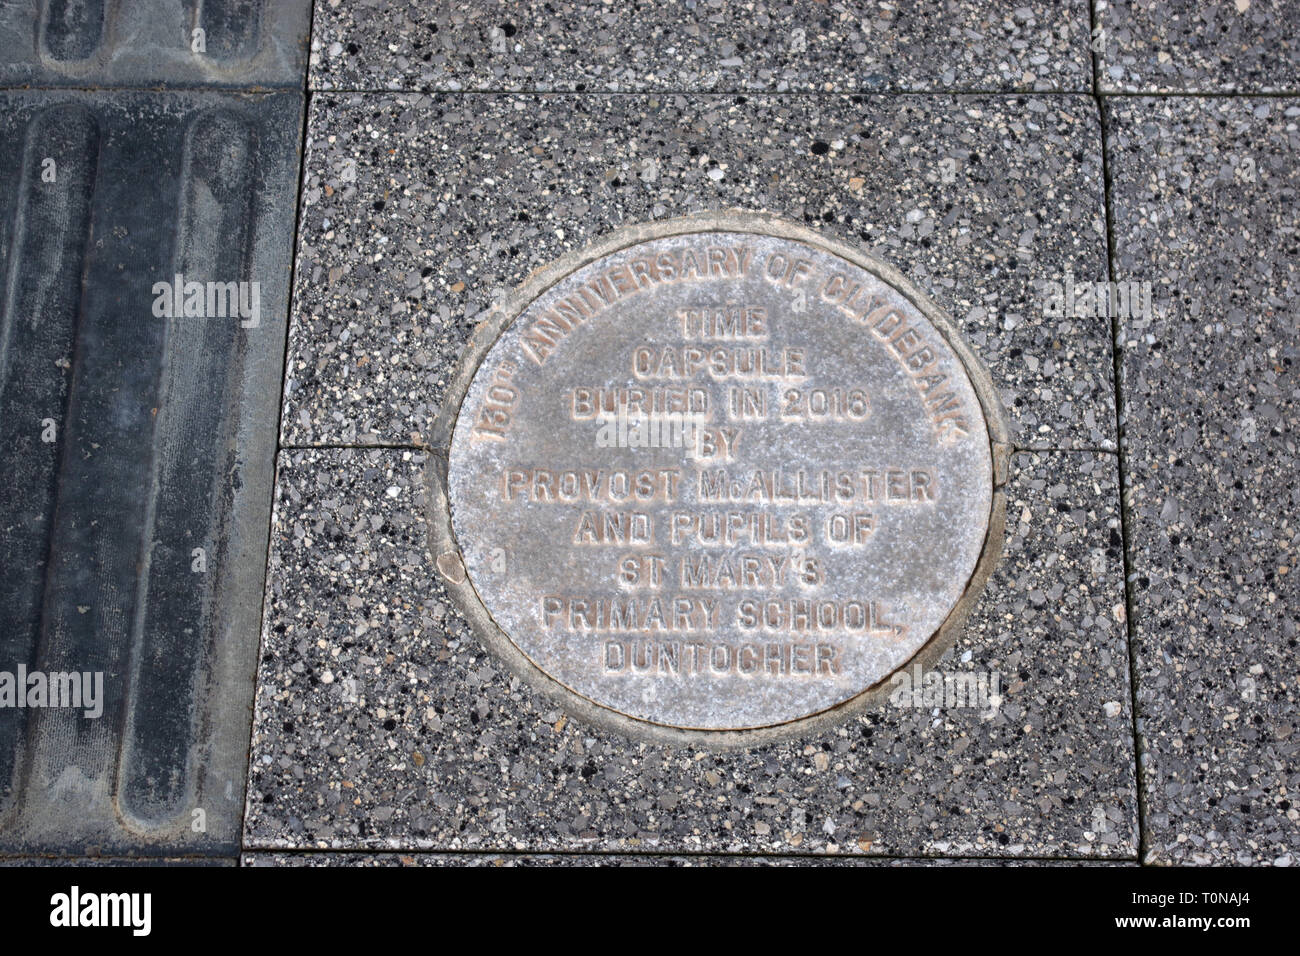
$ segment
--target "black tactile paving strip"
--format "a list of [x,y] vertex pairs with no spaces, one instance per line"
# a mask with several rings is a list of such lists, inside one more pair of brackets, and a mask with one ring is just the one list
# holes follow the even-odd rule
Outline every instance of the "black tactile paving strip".
[[0,86],[67,86],[92,88],[107,86],[167,87],[301,88],[304,78],[311,7],[309,0],[29,0],[0,3]]
[[[64,707],[0,707],[0,853],[232,853],[238,849],[283,353],[303,103],[302,93],[122,92],[0,92],[0,322],[0,617],[0,672],[26,671],[29,702],[41,675],[102,673],[102,715]],[[181,316],[168,317],[178,298],[158,283],[174,284],[182,276]]]

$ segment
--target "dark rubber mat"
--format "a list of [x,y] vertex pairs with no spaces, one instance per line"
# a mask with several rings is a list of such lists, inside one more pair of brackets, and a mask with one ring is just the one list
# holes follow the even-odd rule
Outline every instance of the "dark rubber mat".
[[297,88],[303,84],[311,6],[309,0],[28,0],[24,2],[0,2],[0,86],[99,86]]
[[257,652],[291,255],[302,109],[301,94],[147,93],[0,93],[0,223],[0,616],[0,852],[233,854],[239,845],[254,666]]

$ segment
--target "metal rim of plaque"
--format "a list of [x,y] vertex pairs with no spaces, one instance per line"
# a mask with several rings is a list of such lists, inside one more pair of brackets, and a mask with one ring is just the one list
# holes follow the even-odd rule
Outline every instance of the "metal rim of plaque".
[[511,671],[590,724],[652,741],[691,746],[748,747],[819,730],[887,701],[897,673],[932,666],[953,643],[1001,554],[1010,443],[991,377],[946,315],[897,270],[870,254],[769,214],[730,211],[629,226],[536,272],[476,329],[451,382],[436,426],[428,471],[430,532],[436,570],[477,636]]

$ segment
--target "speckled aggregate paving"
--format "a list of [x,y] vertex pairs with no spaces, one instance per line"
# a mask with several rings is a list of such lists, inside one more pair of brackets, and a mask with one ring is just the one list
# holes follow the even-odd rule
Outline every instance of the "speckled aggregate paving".
[[316,4],[309,81],[315,89],[574,91],[772,91],[1087,90],[1091,81],[1088,5],[1079,0],[1051,3],[1040,0],[962,0],[949,4],[881,3],[729,3],[722,0],[611,3],[594,0],[501,3],[410,0],[325,0]]
[[919,283],[954,319],[992,373],[1007,411],[1013,440],[1028,447],[1113,448],[1115,424],[1108,324],[1093,318],[1043,315],[1036,279],[1105,278],[1105,225],[1096,103],[1086,96],[811,96],[317,94],[312,101],[304,179],[294,324],[290,336],[282,436],[285,444],[422,444],[439,409],[446,383],[474,325],[532,271],[618,226],[720,208],[765,210],[866,247]]
[[[245,865],[521,865],[762,860],[1180,863],[1292,863],[1296,845],[1295,520],[1297,101],[1247,95],[1296,91],[1298,10],[1284,2],[969,5],[784,8],[685,2],[617,14],[606,4],[427,4],[316,4],[298,258],[245,833]],[[806,739],[729,754],[654,745],[591,729],[501,670],[441,593],[421,527],[426,446],[450,376],[474,326],[532,271],[624,224],[724,208],[770,211],[866,248],[897,266],[948,311],[991,371],[1013,429],[1006,553],[963,636],[940,667],[994,671],[1005,679],[997,713],[888,706]],[[1113,280],[1127,308],[1094,307],[1110,295]]]
[[567,854],[417,853],[251,852],[243,855],[241,864],[250,867],[351,867],[370,868],[393,867],[476,867],[531,868],[584,866],[589,867],[631,867],[680,868],[730,866],[758,867],[849,866],[916,867],[952,866],[1015,866],[1046,867],[1056,866],[1133,867],[1138,864],[1129,861],[1023,860],[924,858],[897,858],[821,855],[781,856],[755,855],[651,855],[579,853]]
[[1099,54],[1099,85],[1102,92],[1151,93],[1275,93],[1300,91],[1300,39],[1296,26],[1300,19],[1300,3],[1295,0],[1229,0],[1217,4],[1192,0],[1163,0],[1157,4],[1142,0],[1097,0],[1093,45]]
[[[152,87],[306,88],[306,119],[273,499],[267,571],[242,831],[220,857],[249,866],[868,864],[1293,864],[1300,841],[1297,642],[1297,340],[1300,288],[1300,4],[1296,0],[851,3],[320,0],[265,23],[222,19],[210,60],[197,59],[168,20],[134,12],[145,32],[101,31],[93,17],[41,34],[51,3],[0,16],[0,47],[14,52],[0,86]],[[991,372],[1011,430],[1005,555],[941,671],[998,677],[990,707],[889,704],[794,740],[733,752],[666,746],[592,728],[505,671],[470,631],[438,583],[425,518],[430,443],[452,374],[477,324],[532,272],[622,226],[726,208],[773,213],[869,251],[896,267],[947,312]],[[1096,308],[1112,281],[1125,309]]]
[[725,754],[647,744],[586,727],[501,669],[459,619],[436,579],[423,537],[422,454],[397,449],[294,449],[281,454],[248,804],[246,846],[260,848],[659,850],[1123,857],[1136,852],[1136,811],[1114,455],[1084,452],[1021,453],[1013,464],[1005,555],[945,668],[999,671],[1005,675],[1004,700],[996,710],[889,707],[826,732],[781,745]]
[[1300,99],[1142,99],[1109,102],[1118,274],[1149,276],[1163,309],[1122,323],[1136,658],[1145,755],[1143,781],[1149,818],[1148,861],[1152,863],[1293,863],[1300,829],[1300,814],[1293,805],[1300,778],[1297,726],[1296,646],[1300,613],[1297,459],[1297,317],[1300,313]]

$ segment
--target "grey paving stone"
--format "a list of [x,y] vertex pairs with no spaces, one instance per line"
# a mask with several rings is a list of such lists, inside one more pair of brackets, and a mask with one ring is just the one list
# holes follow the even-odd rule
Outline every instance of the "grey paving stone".
[[303,88],[311,10],[311,0],[32,0],[0,4],[0,86],[81,87],[172,87]]
[[243,854],[240,865],[246,867],[497,867],[520,868],[563,867],[652,867],[658,868],[854,866],[892,867],[966,867],[1137,866],[1133,861],[978,859],[956,860],[941,858],[892,858],[857,856],[837,856],[647,855],[595,853],[542,854],[446,853],[337,853],[318,851],[289,853],[259,852]]
[[1106,34],[1094,42],[1099,51],[1098,85],[1103,92],[1186,93],[1242,92],[1294,92],[1300,89],[1300,0],[1226,0],[1214,3],[1182,0],[1097,0],[1098,25]]
[[1114,447],[1111,343],[1107,319],[1046,315],[1040,282],[1106,277],[1099,117],[1091,97],[649,96],[316,94],[312,100],[282,438],[290,445],[426,442],[451,371],[477,321],[533,270],[623,224],[728,207],[773,212],[863,246],[897,267],[952,314],[992,373],[1010,415],[1013,441],[1033,447]]
[[1122,324],[1123,355],[1139,692],[1150,861],[1181,863],[1294,862],[1300,839],[1300,814],[1293,805],[1300,780],[1296,646],[1300,619],[1297,424],[1300,419],[1297,324],[1300,308],[1300,99],[1161,99],[1111,100],[1109,123],[1118,276],[1150,280],[1166,308]]
[[1092,81],[1088,52],[1088,3],[1070,0],[1063,6],[1038,0],[964,0],[943,4],[771,3],[726,4],[718,0],[673,0],[615,5],[595,0],[499,3],[482,0],[371,0],[359,3],[324,0],[316,5],[310,72],[312,88],[364,90],[673,91],[1088,90]]
[[1132,859],[1138,847],[1115,455],[1082,452],[1018,454],[1010,487],[1006,555],[945,668],[999,672],[1002,692],[998,707],[925,709],[891,705],[808,739],[741,752],[716,753],[651,745],[590,729],[503,672],[464,625],[434,578],[423,525],[423,453],[398,449],[295,449],[281,452],[246,815],[245,849],[563,850],[1044,856]]
[[[0,488],[0,702],[0,853],[110,855],[237,852],[271,494],[303,94],[249,94],[46,91],[0,93],[0,169],[11,188],[0,192]],[[179,273],[187,283],[244,283],[246,313],[199,294],[206,316],[160,317],[158,283],[173,283]],[[54,707],[53,681],[72,691],[75,672],[96,703]],[[16,708],[16,683],[30,706]]]

